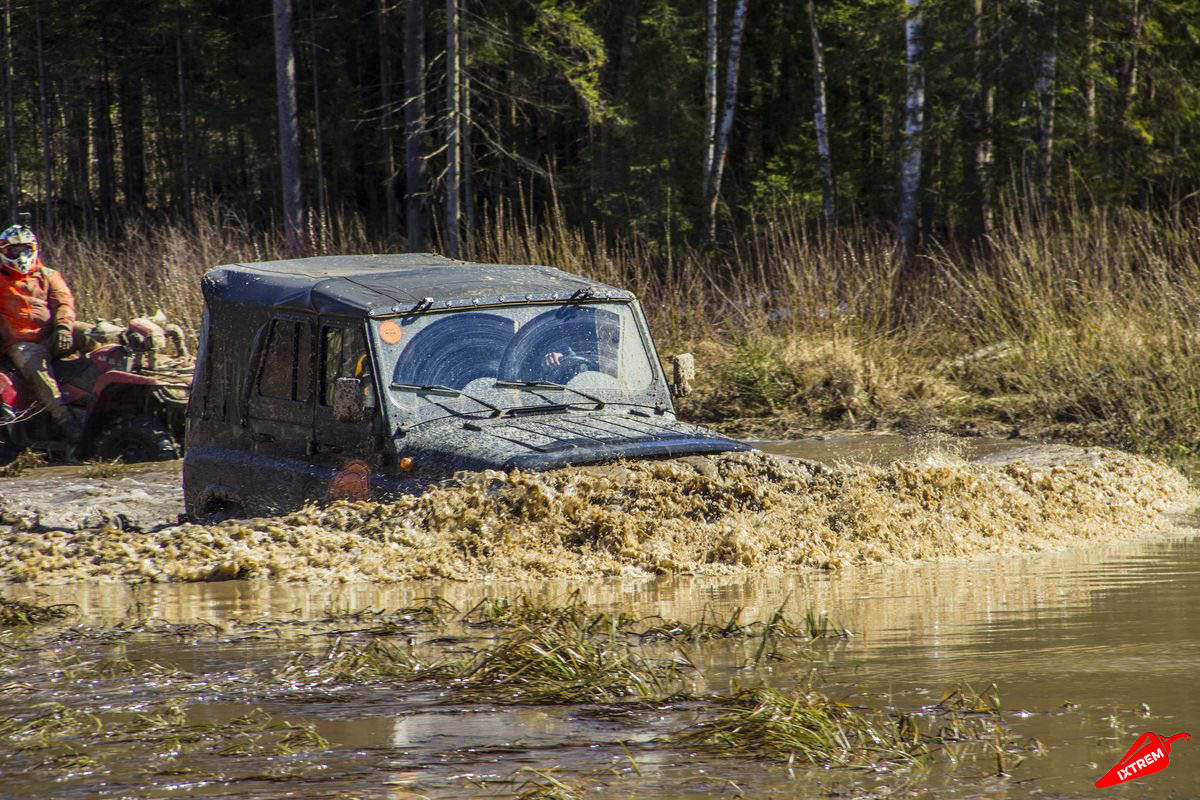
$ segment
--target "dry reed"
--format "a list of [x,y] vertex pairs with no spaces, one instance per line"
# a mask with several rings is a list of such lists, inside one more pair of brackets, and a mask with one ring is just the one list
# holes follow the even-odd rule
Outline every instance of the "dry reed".
[[[701,390],[680,409],[693,418],[716,423],[759,418],[759,429],[781,419],[809,427],[899,425],[954,428],[989,423],[1180,458],[1196,456],[1200,434],[1200,345],[1195,308],[1200,307],[1200,222],[1126,210],[1118,212],[1068,205],[1055,215],[1033,216],[1011,204],[1000,216],[984,251],[968,253],[934,244],[911,272],[900,271],[888,232],[859,226],[815,234],[809,219],[788,216],[747,231],[729,252],[657,252],[638,241],[573,227],[555,210],[538,222],[527,209],[500,208],[469,237],[467,258],[496,262],[548,264],[631,288],[643,299],[654,332],[665,352],[692,350],[702,370]],[[194,333],[200,317],[199,276],[214,264],[280,257],[283,248],[278,234],[254,230],[230,212],[213,207],[197,215],[193,226],[133,224],[118,245],[68,233],[47,242],[48,263],[64,271],[79,296],[83,316],[126,317],[160,308]],[[353,218],[307,232],[308,253],[360,253],[386,249]]]

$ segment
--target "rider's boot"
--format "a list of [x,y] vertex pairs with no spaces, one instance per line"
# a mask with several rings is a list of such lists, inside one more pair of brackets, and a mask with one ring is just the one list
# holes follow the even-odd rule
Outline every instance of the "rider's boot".
[[48,348],[40,343],[32,342],[18,342],[10,346],[8,353],[9,358],[25,377],[34,393],[68,440],[74,442],[82,437],[82,427],[63,402],[57,383],[50,372]]

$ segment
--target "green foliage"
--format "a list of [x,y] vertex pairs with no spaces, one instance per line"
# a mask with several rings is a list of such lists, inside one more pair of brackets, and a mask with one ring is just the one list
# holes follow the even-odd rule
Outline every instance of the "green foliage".
[[525,38],[532,50],[562,75],[578,96],[591,122],[600,121],[613,114],[601,93],[600,80],[602,71],[607,61],[607,54],[604,41],[588,24],[580,10],[569,0],[537,0],[534,21],[526,28]]
[[734,342],[732,356],[723,376],[733,388],[739,401],[750,409],[771,412],[776,411],[790,397],[795,393],[795,382],[779,350],[764,340],[747,338]]

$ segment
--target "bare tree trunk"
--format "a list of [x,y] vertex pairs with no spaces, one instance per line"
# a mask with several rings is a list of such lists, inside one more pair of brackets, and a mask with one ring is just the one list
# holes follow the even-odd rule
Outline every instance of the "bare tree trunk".
[[424,0],[407,0],[405,21],[405,161],[406,183],[406,233],[409,249],[417,251],[424,249],[424,222],[425,164],[422,143],[424,135],[425,113]]
[[972,21],[971,25],[973,82],[963,117],[965,153],[963,159],[964,181],[967,193],[967,225],[969,239],[979,241],[987,235],[991,227],[990,141],[991,107],[994,89],[985,71],[984,26],[984,0],[973,0]]
[[836,223],[836,206],[834,177],[828,130],[826,90],[826,74],[824,52],[817,27],[815,17],[814,0],[808,0],[807,7],[810,24],[810,34],[813,64],[813,85],[814,91],[813,112],[818,154],[818,163],[821,177],[824,218],[828,227],[832,229]]
[[293,26],[293,13],[291,0],[274,0],[274,29],[278,125],[282,190],[283,215],[286,247],[290,256],[297,257],[301,253],[300,234],[301,194],[299,152],[300,148],[297,112],[295,62],[292,36]]
[[447,159],[447,166],[445,182],[444,230],[446,255],[456,259],[459,251],[459,209],[461,150],[460,125],[460,82],[458,0],[447,0],[446,68],[447,72],[447,93],[445,126]]
[[905,26],[906,56],[906,95],[903,140],[901,157],[900,198],[897,229],[904,258],[908,262],[915,252],[917,240],[917,221],[919,210],[920,183],[923,142],[924,104],[924,74],[923,69],[921,0],[905,0],[908,11]]
[[95,161],[100,212],[104,229],[111,232],[116,220],[115,140],[111,112],[111,86],[108,65],[109,40],[106,32],[102,27],[100,35],[100,73],[92,95],[92,104],[95,152]]
[[320,215],[322,232],[331,224],[323,166],[323,143],[319,80],[319,63],[317,49],[317,27],[314,1],[309,0],[310,35],[311,37],[310,48],[312,67],[314,129],[314,148],[318,201],[318,211]]
[[475,207],[473,181],[473,164],[471,148],[471,87],[468,66],[469,41],[466,17],[460,13],[459,71],[461,83],[460,108],[460,128],[462,155],[462,189],[465,236],[469,239],[474,230],[475,220]]
[[183,54],[183,6],[177,2],[176,13],[176,48],[179,113],[181,176],[179,191],[179,199],[185,219],[190,219],[192,210],[192,183],[190,165],[189,127]]
[[1085,101],[1085,129],[1087,146],[1092,146],[1095,140],[1097,119],[1096,96],[1096,59],[1095,17],[1094,4],[1089,4],[1086,12],[1085,21],[1086,50],[1084,95]]
[[18,222],[17,170],[15,138],[15,124],[13,98],[13,35],[11,11],[11,0],[6,0],[5,5],[5,124],[7,139],[8,214],[10,222]]
[[126,214],[137,214],[144,208],[146,196],[146,173],[143,107],[143,93],[140,72],[132,65],[127,65],[122,71],[120,82],[119,109],[121,127],[121,148]]
[[[90,162],[90,116],[88,104],[80,102],[71,103],[67,102],[63,104],[65,114],[68,140],[67,161],[67,178],[64,186],[68,202],[79,221],[86,227],[90,227],[92,220],[92,199],[90,194],[89,171],[88,166]],[[61,96],[70,97],[75,86],[66,85],[62,87]],[[84,91],[81,86],[78,90],[81,94]]]
[[1139,0],[1131,0],[1130,19],[1130,35],[1127,53],[1121,77],[1121,115],[1123,119],[1131,108],[1137,93],[1139,42],[1143,19]]
[[713,177],[717,129],[718,91],[718,0],[708,0],[707,15],[706,67],[705,88],[706,115],[705,130],[705,153],[703,182],[703,196],[707,199],[710,195],[710,189]]
[[53,229],[54,208],[53,195],[53,164],[50,143],[50,126],[42,29],[41,2],[37,0],[35,4],[35,12],[39,85],[39,99],[43,158],[44,210],[43,227],[48,235]]
[[390,239],[396,235],[397,205],[395,191],[396,170],[393,135],[391,84],[391,48],[388,39],[386,0],[378,0],[377,8],[378,22],[379,57],[381,104],[381,122],[383,138],[383,188],[385,199],[384,207],[385,221],[384,228],[386,236]]
[[716,217],[720,188],[736,106],[738,74],[748,0],[738,0],[733,16],[730,44],[727,63],[726,84],[723,113],[717,140],[712,179],[707,200],[708,232],[710,239],[715,239],[716,231]]
[[1035,35],[1041,42],[1038,58],[1038,70],[1035,80],[1035,92],[1038,104],[1038,150],[1037,191],[1039,207],[1043,210],[1048,210],[1052,192],[1052,171],[1054,136],[1057,47],[1057,0],[1031,0],[1031,18]]

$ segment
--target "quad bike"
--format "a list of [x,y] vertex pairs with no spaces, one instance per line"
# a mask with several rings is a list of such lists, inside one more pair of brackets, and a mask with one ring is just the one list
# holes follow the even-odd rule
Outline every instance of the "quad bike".
[[[86,331],[89,351],[53,361],[51,366],[66,406],[81,424],[83,437],[74,444],[68,442],[10,361],[0,358],[0,463],[5,463],[24,449],[45,452],[57,461],[81,458],[121,459],[126,462],[168,460],[180,457],[192,370],[181,328],[168,324],[160,312],[153,317],[139,317],[123,327],[102,321]],[[174,355],[166,353],[168,343],[173,345]]]

